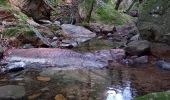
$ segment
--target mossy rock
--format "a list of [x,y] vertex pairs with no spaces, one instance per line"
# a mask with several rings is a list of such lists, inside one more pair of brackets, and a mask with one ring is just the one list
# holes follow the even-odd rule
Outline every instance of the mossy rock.
[[126,23],[127,22],[131,21],[132,18],[129,16],[121,12],[119,12],[114,9],[114,5],[112,4],[106,4],[105,6],[97,7],[95,11],[95,12],[92,17],[94,17],[92,18],[98,21],[100,21],[106,24],[108,24],[112,23],[118,25],[122,25]]
[[138,27],[142,38],[145,39],[152,41],[164,43],[170,44],[170,34],[169,36],[170,30],[170,22],[169,18],[170,14],[170,1],[168,0],[146,0],[140,5],[139,10],[139,16]]
[[170,100],[170,92],[159,92],[157,93],[152,93],[139,97],[135,98],[135,100]]

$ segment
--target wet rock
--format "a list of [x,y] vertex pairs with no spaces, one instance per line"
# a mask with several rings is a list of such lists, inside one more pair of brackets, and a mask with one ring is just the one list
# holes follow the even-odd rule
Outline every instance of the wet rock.
[[112,49],[108,50],[103,50],[97,51],[94,53],[95,57],[96,57],[101,60],[105,61],[114,60],[119,60],[124,58],[125,56],[125,51],[122,49]]
[[160,68],[166,70],[170,70],[170,62],[167,62],[163,60],[161,60],[157,62],[156,65]]
[[128,54],[133,55],[141,55],[149,52],[150,50],[150,42],[149,42],[146,40],[140,40],[138,41],[133,41],[127,44],[127,47],[125,49]]
[[79,45],[78,42],[77,42],[73,40],[62,40],[62,43],[59,45],[62,47],[77,47]]
[[7,69],[4,71],[9,72],[15,72],[23,70],[26,66],[26,63],[21,61],[22,62],[18,62],[8,63],[6,66]]
[[90,23],[89,26],[89,28],[93,31],[97,33],[107,33],[105,34],[109,33],[113,33],[115,30],[115,26],[113,25],[108,25],[101,23]]
[[61,68],[102,68],[108,65],[108,60],[113,60],[123,59],[125,56],[125,51],[122,49],[116,49],[102,50],[91,53],[80,53],[70,50],[62,49],[54,48],[56,49],[48,48],[34,48],[30,49],[15,49],[9,50],[7,55],[6,56],[6,61],[10,66],[6,66],[7,68],[5,69],[9,69],[12,66],[15,66],[12,68],[24,67],[22,68],[28,67],[32,67],[30,66],[37,67],[44,67],[51,66]]
[[96,34],[85,28],[81,26],[77,26],[69,24],[65,24],[61,25],[63,35],[69,39],[70,40],[77,42],[78,44],[81,43],[82,43],[95,37],[96,35]]
[[130,41],[138,41],[140,39],[140,35],[138,34],[135,35],[130,38]]
[[144,64],[148,63],[148,56],[140,56],[142,57],[135,58],[134,61],[135,64]]
[[33,48],[35,47],[30,44],[26,44],[22,47],[25,49]]
[[0,89],[0,99],[2,100],[6,99],[5,100],[7,99],[8,100],[23,100],[24,96],[25,98],[26,91],[25,93],[25,88],[23,86],[11,85],[7,85],[5,86],[1,86]]

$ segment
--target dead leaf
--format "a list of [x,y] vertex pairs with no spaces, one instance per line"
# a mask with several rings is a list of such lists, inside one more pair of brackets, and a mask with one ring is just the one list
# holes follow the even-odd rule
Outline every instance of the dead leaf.
[[59,94],[55,96],[55,100],[68,100],[61,94]]
[[38,76],[37,79],[37,80],[46,82],[51,80],[51,78],[49,77]]
[[33,100],[40,96],[42,93],[38,93],[36,94],[35,94],[28,96],[28,100]]

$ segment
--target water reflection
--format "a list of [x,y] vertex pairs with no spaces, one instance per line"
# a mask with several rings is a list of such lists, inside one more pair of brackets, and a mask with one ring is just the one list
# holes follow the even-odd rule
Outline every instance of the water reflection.
[[115,89],[111,87],[109,87],[106,93],[107,93],[107,96],[106,100],[132,100],[133,98],[132,93],[133,95],[132,90],[130,84],[131,83],[127,81],[127,86],[123,88],[124,87],[120,87],[120,89],[115,88]]
[[[35,100],[53,100],[54,98],[57,94],[61,94],[65,96],[68,100],[132,100],[135,96],[157,91],[168,90],[170,89],[170,76],[169,72],[160,72],[159,70],[147,69],[126,69],[126,68],[110,70],[108,69],[93,69],[89,70],[85,69],[70,69],[64,70],[60,68],[48,68],[40,71],[36,71],[30,70],[31,73],[27,72],[24,72],[25,74],[14,78],[11,82],[1,82],[0,80],[0,84],[4,85],[9,84],[21,84],[21,81],[22,82],[27,90],[27,95],[33,95],[42,90],[42,88],[48,88],[48,92],[43,92],[41,96],[37,99]],[[50,81],[46,82],[42,82],[37,80],[36,76],[41,76],[50,77],[51,79]],[[19,80],[17,80],[21,78],[25,81]]]

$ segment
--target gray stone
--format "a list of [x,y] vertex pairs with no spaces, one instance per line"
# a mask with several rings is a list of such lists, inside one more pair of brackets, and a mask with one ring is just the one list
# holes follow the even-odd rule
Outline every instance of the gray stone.
[[138,41],[133,41],[127,44],[127,47],[125,49],[128,54],[133,55],[141,55],[149,52],[150,48],[150,42],[149,42],[146,40],[140,40]]
[[140,35],[138,34],[135,35],[130,38],[130,41],[136,41],[140,39]]
[[96,34],[85,28],[81,26],[77,26],[69,24],[64,24],[62,25],[61,26],[62,30],[62,34],[68,38],[69,39],[78,43],[82,43],[95,37],[96,35]]
[[51,44],[52,47],[54,48],[58,47],[57,43],[58,45],[58,41],[53,41]]
[[0,98],[1,100],[4,99],[9,99],[12,100],[10,99],[15,100],[19,100],[17,99],[22,100],[26,94],[25,89],[23,86],[11,85],[7,85],[5,86],[1,86],[0,89]]
[[26,44],[22,47],[25,49],[33,48],[35,47],[30,44]]
[[134,59],[134,63],[139,64],[144,64],[148,63],[148,56],[142,56]]
[[170,70],[170,62],[167,62],[163,60],[161,60],[157,62],[156,65],[160,68],[166,70]]
[[115,26],[113,25],[109,25],[101,23],[90,23],[89,26],[90,29],[97,33],[102,33],[100,32],[105,33],[113,33],[114,29],[115,31]]

